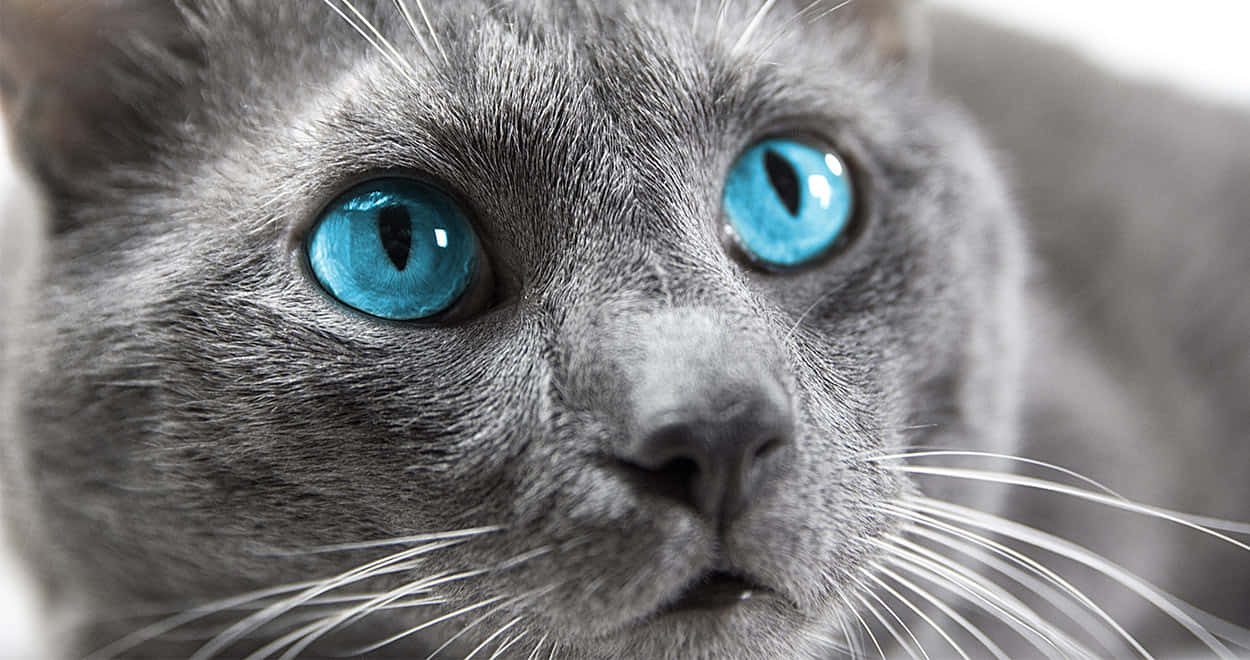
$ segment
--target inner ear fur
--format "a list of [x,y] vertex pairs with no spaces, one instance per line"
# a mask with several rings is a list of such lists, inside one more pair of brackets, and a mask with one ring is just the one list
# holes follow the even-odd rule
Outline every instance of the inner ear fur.
[[179,102],[198,65],[195,45],[186,15],[175,0],[0,0],[0,109],[9,125],[14,148],[29,170],[49,188],[71,187],[87,170],[144,157],[162,119],[180,111]]

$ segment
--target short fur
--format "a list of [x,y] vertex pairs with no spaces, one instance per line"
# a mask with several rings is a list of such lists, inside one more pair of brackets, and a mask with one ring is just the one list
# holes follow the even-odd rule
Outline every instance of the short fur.
[[[869,645],[859,624],[891,642],[863,594],[890,556],[883,548],[910,526],[886,506],[921,492],[1062,532],[1241,626],[1250,623],[1250,557],[1234,548],[1201,546],[1128,512],[1085,525],[1087,510],[971,481],[915,478],[871,457],[922,446],[1044,457],[1101,478],[1136,499],[1237,519],[1248,516],[1250,307],[1233,282],[1245,281],[1249,166],[1246,117],[1132,86],[1077,96],[1105,79],[1063,55],[945,16],[925,47],[910,4],[865,0],[836,9],[796,2],[428,2],[429,27],[413,4],[417,35],[391,1],[355,3],[395,50],[374,47],[327,3],[249,1],[68,3],[19,0],[0,6],[0,86],[14,141],[47,209],[6,214],[6,235],[26,232],[27,283],[6,294],[6,347],[0,393],[6,507],[53,610],[74,612],[66,655],[97,651],[175,610],[276,585],[327,578],[407,546],[305,553],[313,548],[497,526],[360,589],[377,593],[422,577],[484,570],[434,589],[445,605],[379,611],[313,645],[312,657],[359,647],[442,614],[498,597],[481,609],[395,642],[384,653],[419,658],[486,613],[451,649],[462,657],[515,620],[484,652],[511,645],[513,656],[724,658],[829,657],[843,644]],[[396,324],[368,318],[339,306],[308,277],[300,248],[320,208],[352,182],[382,172],[415,172],[440,182],[466,204],[494,270],[494,302],[487,311],[446,324]],[[796,419],[789,470],[725,530],[618,470],[614,461],[664,396],[711,404],[739,383],[778,382]],[[725,171],[745,146],[768,135],[796,135],[833,145],[853,164],[861,203],[854,242],[815,267],[778,275],[744,266],[722,243],[719,196]],[[1160,654],[1194,646],[1194,639],[1133,598],[1074,569],[1071,578]],[[710,569],[730,571],[764,587],[766,594],[719,613],[656,614]],[[126,657],[185,657],[246,614],[228,611],[114,651]],[[1186,119],[1185,128],[1147,150],[1138,140],[1157,127],[1145,103]],[[1002,152],[994,157],[952,94],[970,103]],[[244,655],[283,634],[268,628],[220,651]],[[1033,650],[991,620],[982,624],[1012,653]],[[1034,70],[1034,50],[1061,64]],[[1022,214],[1007,194],[1012,167]],[[920,636],[925,624],[898,607]],[[1031,267],[1026,232],[1041,262]]]

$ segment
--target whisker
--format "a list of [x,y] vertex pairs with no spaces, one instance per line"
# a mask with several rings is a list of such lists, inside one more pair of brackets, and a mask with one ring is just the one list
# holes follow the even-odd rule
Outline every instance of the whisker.
[[[963,660],[971,660],[967,654],[936,622],[913,603],[884,581],[872,573],[866,573],[867,577],[875,582],[902,603],[928,625],[952,647]],[[888,574],[888,569],[874,563],[873,570],[879,573]]]
[[1127,498],[1101,483],[1087,476],[1072,470],[1048,462],[1007,454],[991,452],[967,450],[941,450],[913,447],[907,452],[875,456],[863,459],[866,462],[877,462],[889,460],[902,460],[931,457],[975,457],[1005,460],[1040,467],[1060,473],[1082,482],[1117,499],[1128,501]]
[[537,660],[539,653],[544,645],[548,639],[548,635],[545,634],[538,642],[534,647],[528,657],[527,655],[527,660]]
[[845,592],[838,588],[839,598],[859,623],[873,644],[882,660],[887,660],[883,649],[871,628],[859,613],[857,608],[851,603]]
[[506,650],[519,642],[527,636],[528,631],[523,631],[518,634],[503,642],[490,657],[488,660],[495,660],[501,657]]
[[735,55],[738,54],[759,27],[766,16],[775,4],[776,0],[764,0],[755,14],[731,49],[731,53]]
[[854,649],[847,645],[842,644],[831,638],[811,631],[803,631],[802,634],[804,638],[817,643],[827,648],[840,653],[848,654],[854,656]]
[[493,641],[501,635],[521,621],[524,617],[515,617],[489,636],[474,648],[463,660],[470,660]]
[[495,596],[461,608],[425,622],[370,645],[352,651],[351,656],[364,655],[380,649],[435,625],[481,608],[486,607],[505,599],[505,596]]
[[719,42],[728,7],[729,0],[720,0],[718,8],[717,17],[714,34],[714,40]]
[[814,23],[829,16],[855,1],[856,0],[844,0],[832,8],[831,8],[811,18],[808,22],[810,23]]
[[886,569],[882,568],[884,574],[923,598],[975,638],[994,656],[1000,660],[1009,660],[1006,654],[981,630],[953,609],[935,597],[930,593],[902,577]]
[[410,11],[405,0],[392,0],[401,13],[410,29],[411,33],[417,41],[419,46],[427,58],[431,57],[431,53],[427,43],[420,31],[413,16]]
[[[1001,554],[1066,590],[1067,595],[975,546],[961,542],[921,526],[912,526],[908,532],[955,550],[987,565],[1030,590],[1072,620],[1099,642],[1104,649],[1109,651],[1117,645],[1089,612],[1094,612],[1103,618],[1106,623],[1130,643],[1138,653],[1148,660],[1152,660],[1150,654],[1113,619],[1072,585],[1057,575],[1023,555],[1011,556],[1017,552],[974,533],[957,529],[942,529],[946,524],[915,513],[907,517],[921,525],[930,526],[950,534],[968,538],[977,538],[974,542],[996,554]],[[1074,610],[1068,605],[1074,601],[1081,607]]]
[[136,631],[88,655],[84,660],[106,660],[146,642],[159,638],[183,626],[218,612],[227,611],[260,600],[308,588],[320,584],[320,581],[307,581],[249,592],[238,596],[196,607],[190,610],[162,620]]
[[377,571],[408,559],[463,543],[465,539],[451,539],[427,544],[395,553],[340,574],[306,589],[294,596],[266,608],[231,626],[211,640],[193,654],[190,660],[207,660],[236,642],[243,636],[292,609],[324,593],[375,575]]
[[430,19],[423,0],[415,0],[419,11],[426,26],[429,31],[431,39],[434,43],[436,48],[442,56],[445,64],[450,65],[449,58],[434,28]]
[[1046,480],[1012,474],[966,469],[903,465],[890,467],[896,471],[912,474],[948,477],[1018,486],[1067,495],[1075,498],[1102,504],[1114,508],[1172,522],[1213,537],[1250,553],[1250,545],[1232,538],[1220,532],[1186,520],[1183,514],[1166,509],[1100,494]]
[[336,628],[344,627],[375,612],[400,599],[419,592],[425,592],[436,586],[480,575],[490,571],[486,569],[479,569],[460,573],[436,576],[403,585],[370,601],[322,619],[318,628],[310,632],[294,643],[282,657],[285,660],[295,657],[307,647]]
[[[337,6],[333,0],[322,0],[323,3],[338,15],[369,43],[395,70],[404,75],[408,82],[416,86],[416,79],[411,69],[399,55],[392,45],[390,47],[392,52],[389,52],[363,28],[353,20]],[[351,11],[361,18],[365,25],[380,37],[382,36],[371,23],[365,19],[361,13],[347,0],[342,0]]]
[[828,640],[829,646],[835,650],[849,654],[853,660],[858,660],[863,657],[862,641],[857,634],[854,634],[847,618],[844,613],[839,612],[836,616],[836,621],[841,631],[845,644],[837,644],[833,639]]
[[[902,561],[900,565],[920,576],[950,590],[989,613],[993,614],[1042,653],[1046,655],[1051,648],[1062,653],[1055,640],[1072,649],[1078,649],[1078,655],[1092,655],[1077,643],[1053,625],[1047,623],[1035,611],[988,579],[949,559],[912,543],[913,552],[901,547],[890,548],[893,558]],[[1048,632],[1044,632],[1028,622],[1033,620]],[[1037,639],[1049,646],[1049,649],[1039,645]],[[899,543],[908,543],[900,538]]]
[[1231,660],[1235,657],[1222,643],[1181,609],[1172,604],[1173,597],[1120,566],[1083,547],[1050,534],[1003,518],[958,505],[926,497],[906,496],[900,500],[909,507],[946,519],[981,528],[1051,552],[1086,566],[1112,579],[1153,605],[1186,629],[1220,658]]
[[[457,632],[446,640],[443,643],[427,656],[425,660],[432,660],[440,653],[449,647],[457,640],[481,623],[509,605],[519,602],[523,597],[523,595],[504,599],[496,605],[473,621],[464,626]],[[479,650],[484,644],[478,646]],[[477,649],[473,650],[476,654]]]
[[[314,580],[263,589],[194,607],[184,612],[180,612],[140,629],[84,658],[84,660],[106,660],[146,642],[165,636],[177,629],[214,614],[233,610],[246,609],[254,610],[269,607],[272,603],[257,604],[257,602],[296,591],[300,591],[321,585],[324,581]],[[404,562],[378,571],[362,579],[410,570],[415,567],[415,563]],[[303,605],[323,604],[316,599]]]
[[461,539],[500,531],[505,528],[498,526],[489,526],[485,527],[472,528],[442,533],[416,535],[382,540],[317,546],[303,550],[274,553],[270,556],[300,556],[360,550],[397,545],[408,545],[446,540]]
[[[918,638],[892,607],[891,607],[871,589],[861,581],[856,578],[852,577],[852,581],[857,585],[861,593],[856,595],[861,600],[883,625],[901,647],[905,649],[909,656],[916,660],[918,651],[920,657],[926,660],[931,660]],[[864,598],[863,593],[877,602],[899,625],[914,644],[914,648],[905,642],[895,628]]]

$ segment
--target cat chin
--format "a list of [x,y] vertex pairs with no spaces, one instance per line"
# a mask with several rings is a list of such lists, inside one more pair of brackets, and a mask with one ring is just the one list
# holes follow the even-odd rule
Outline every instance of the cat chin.
[[819,625],[781,598],[764,596],[750,598],[726,607],[704,610],[688,610],[659,613],[633,623],[613,633],[587,640],[569,640],[568,645],[580,650],[578,657],[609,658],[657,658],[662,657],[759,659],[770,658],[813,658],[826,656],[836,643],[828,631],[836,628],[831,615],[829,625]]

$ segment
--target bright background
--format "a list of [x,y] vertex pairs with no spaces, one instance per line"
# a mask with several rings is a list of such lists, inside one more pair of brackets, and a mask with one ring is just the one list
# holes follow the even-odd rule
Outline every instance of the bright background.
[[1064,2],[1053,0],[929,0],[933,4],[962,8],[1010,25],[1021,26],[1050,38],[1070,43],[1116,71],[1132,76],[1166,80],[1201,94],[1250,105],[1250,0],[1189,0],[1185,2],[1157,0],[1095,0],[1087,2]]
[[[963,8],[1073,45],[1113,69],[1131,76],[1165,80],[1203,95],[1250,106],[1250,4],[1250,0],[1190,0],[1186,2],[1155,0],[1096,0],[1092,2],[1059,2],[1052,0],[930,0],[936,4]],[[31,633],[36,621],[27,605],[28,597],[21,574],[0,554],[0,639],[0,659],[37,659],[45,656],[32,644]],[[10,184],[12,165],[5,156],[3,135],[0,135],[0,196],[5,195]]]

